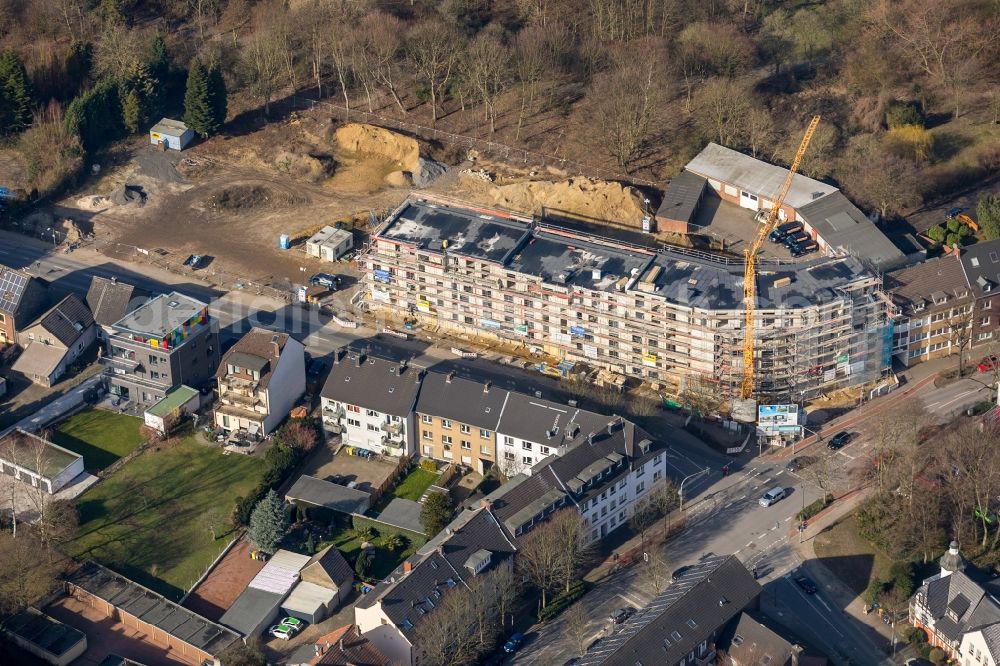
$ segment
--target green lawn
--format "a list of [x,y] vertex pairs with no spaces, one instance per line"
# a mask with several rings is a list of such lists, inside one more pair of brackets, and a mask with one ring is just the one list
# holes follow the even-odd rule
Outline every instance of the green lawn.
[[[390,551],[380,546],[380,539],[376,538],[374,542],[376,546],[376,551],[374,563],[369,577],[379,580],[388,577],[395,568],[404,560],[415,552],[416,548],[413,544],[408,542],[405,549],[396,551]],[[353,529],[345,528],[330,541],[325,542],[319,547],[324,547],[331,543],[335,545],[353,567],[361,548],[361,541],[355,537]]]
[[52,434],[52,441],[61,446],[84,456],[85,469],[94,472],[105,468],[132,451],[143,441],[139,431],[143,423],[139,418],[96,409],[87,409],[72,416],[60,424]]
[[[94,559],[176,601],[193,584],[221,551],[230,538],[228,517],[237,496],[245,496],[260,482],[266,468],[263,460],[235,454],[224,456],[218,449],[201,443],[190,435],[183,439],[152,447],[81,496],[78,501],[81,523],[77,536],[65,548],[72,557]],[[214,525],[218,539],[213,541],[209,527]]]
[[415,501],[419,501],[428,487],[432,485],[438,478],[439,474],[430,472],[419,467],[415,467],[396,487],[392,493],[394,497],[409,499]]
[[890,557],[875,547],[858,534],[856,518],[852,515],[822,531],[815,539],[814,547],[818,559],[857,594],[861,595],[873,579],[887,580],[892,562]]

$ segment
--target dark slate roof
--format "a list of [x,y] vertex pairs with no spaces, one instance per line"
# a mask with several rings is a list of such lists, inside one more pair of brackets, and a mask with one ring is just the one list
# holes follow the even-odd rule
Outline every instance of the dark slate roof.
[[498,433],[554,447],[571,446],[575,443],[586,439],[588,433],[603,428],[613,418],[603,415],[521,393],[511,392],[503,409],[503,413],[496,429]]
[[774,625],[759,612],[751,611],[742,613],[727,626],[716,642],[717,649],[724,651],[743,664],[768,664],[768,666],[792,666],[798,663],[797,656],[803,652],[802,646],[788,636],[786,630]]
[[823,240],[835,249],[863,258],[881,269],[886,270],[900,266],[906,261],[905,255],[876,227],[874,223],[847,198],[842,192],[836,191],[797,209],[798,215],[809,223]]
[[51,654],[60,657],[82,641],[86,640],[84,633],[49,616],[33,608],[29,608],[7,619],[4,623],[3,630],[17,636]]
[[705,178],[689,171],[684,170],[668,183],[662,202],[656,213],[656,217],[690,223],[694,217],[707,183]]
[[87,562],[69,578],[68,582],[190,645],[214,656],[218,654],[240,637],[229,629],[206,619],[168,600],[146,588],[94,562]]
[[334,363],[321,393],[322,397],[405,418],[412,410],[420,388],[420,369],[401,362],[388,360],[355,352],[343,352],[339,350],[334,353]]
[[935,620],[934,627],[936,631],[950,640],[960,640],[964,633],[991,625],[1000,623],[1000,604],[963,571],[957,571],[951,574],[925,582],[928,613]]
[[125,317],[131,309],[130,305],[133,299],[150,297],[148,292],[125,282],[94,275],[86,296],[86,301],[92,312],[95,320],[100,326],[110,326]]
[[228,374],[228,367],[230,363],[238,367],[255,370],[260,373],[259,385],[262,390],[266,388],[279,360],[279,354],[283,352],[290,337],[287,333],[278,333],[266,329],[254,327],[230,348],[222,358],[216,375],[221,378]]
[[514,545],[487,507],[462,512],[448,527],[407,560],[412,567],[411,571],[405,573],[405,562],[357,603],[357,608],[370,608],[380,603],[383,611],[411,642],[415,640],[418,623],[426,616],[431,616],[443,595],[460,585],[465,585],[474,574],[464,565],[476,551],[487,550],[491,553],[491,563],[479,576],[491,570],[516,551]]
[[961,259],[967,280],[977,297],[981,297],[991,295],[1000,291],[1000,240],[976,243],[961,250]]
[[24,272],[0,266],[0,312],[14,314],[15,320],[28,319],[38,313],[24,310],[27,294],[33,290],[47,289],[47,283]]
[[81,299],[74,294],[70,294],[38,319],[38,324],[68,348],[73,345],[94,322],[91,312]]
[[754,602],[761,592],[761,587],[736,556],[714,556],[704,560],[682,575],[627,622],[619,633],[607,638],[585,654],[578,662],[580,666],[648,666],[676,663]]
[[[530,476],[518,475],[486,497],[496,516],[510,533],[519,536],[519,528],[527,529],[534,523],[542,520],[556,510],[571,503],[581,504],[618,481],[629,472],[630,467],[641,464],[663,451],[663,444],[655,441],[629,421],[615,417],[613,424],[593,433],[593,444],[588,432],[580,442],[560,456],[550,456],[536,465]],[[603,472],[609,473],[598,479]]]
[[110,654],[102,660],[97,666],[145,666],[140,662],[115,654]]
[[321,569],[323,574],[339,587],[353,580],[355,572],[337,548],[331,545],[315,554],[300,572],[301,579],[316,582]]
[[905,308],[911,314],[914,306],[924,306],[931,302],[933,294],[944,293],[950,301],[956,298],[966,298],[972,295],[960,258],[954,254],[948,254],[885,274],[885,286],[893,301]]
[[475,381],[435,372],[428,372],[423,379],[415,411],[419,413],[450,419],[456,422],[495,431],[508,395],[508,391]]
[[288,501],[300,500],[312,505],[325,507],[338,512],[349,514],[362,514],[370,507],[371,495],[366,492],[319,479],[311,476],[302,475],[284,495]]

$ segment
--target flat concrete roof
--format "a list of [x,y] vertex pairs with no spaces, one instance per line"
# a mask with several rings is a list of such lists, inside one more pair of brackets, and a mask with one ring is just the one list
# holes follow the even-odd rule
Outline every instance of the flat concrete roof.
[[158,339],[164,337],[200,313],[208,306],[204,303],[175,291],[168,294],[160,294],[127,315],[115,324],[114,328],[131,333]]

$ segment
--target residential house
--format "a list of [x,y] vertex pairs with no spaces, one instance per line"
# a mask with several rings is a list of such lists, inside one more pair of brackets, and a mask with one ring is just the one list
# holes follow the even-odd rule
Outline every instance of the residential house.
[[354,570],[335,546],[328,546],[315,554],[300,572],[301,583],[307,583],[331,590],[335,593],[333,609],[339,606],[350,596],[354,580]]
[[940,572],[924,581],[910,600],[909,609],[909,622],[926,632],[929,644],[946,652],[949,658],[961,664],[971,665],[996,666],[1000,660],[1000,579],[995,578],[982,585],[965,572],[967,565],[960,553],[958,543],[953,541],[948,550],[939,560]]
[[493,387],[490,381],[480,382],[458,377],[455,372],[444,373],[428,372],[423,379],[416,405],[417,422],[416,426],[419,430],[419,455],[465,466],[485,475],[496,463],[496,431],[509,391]]
[[106,278],[99,276],[93,276],[85,300],[93,315],[95,321],[99,328],[98,335],[102,340],[106,340],[111,334],[113,325],[130,313],[138,308],[150,298],[150,294],[145,290],[119,280],[115,277]]
[[292,652],[285,662],[287,666],[391,666],[392,662],[370,641],[363,636],[356,625],[346,625],[319,637],[311,644],[302,645]]
[[19,333],[19,341],[24,350],[11,369],[19,372],[35,383],[48,387],[56,383],[66,371],[95,341],[97,328],[90,310],[75,294],[67,296],[37,320]]
[[561,455],[552,455],[538,463],[530,470],[532,474],[519,473],[484,499],[510,534],[518,538],[560,508],[573,507],[580,513],[589,531],[589,542],[597,541],[628,522],[636,505],[666,478],[666,448],[632,423],[620,417],[612,417],[601,429],[587,432],[581,441]]
[[41,437],[18,428],[0,440],[0,471],[36,488],[40,488],[51,495],[56,493],[78,476],[84,473],[84,461],[83,456],[55,444]]
[[550,455],[561,455],[587,438],[588,434],[604,428],[609,421],[609,417],[572,406],[542,399],[536,396],[512,392],[507,397],[497,429],[496,437],[500,469],[508,479],[521,472],[530,475],[532,467]]
[[961,249],[961,258],[967,281],[975,298],[975,312],[973,318],[972,340],[974,344],[984,344],[1000,337],[1000,296],[1000,240],[977,243]]
[[716,648],[719,655],[718,661],[723,666],[799,666],[805,650],[784,628],[777,625],[757,611],[750,610],[740,613],[727,627],[717,641]]
[[233,631],[210,621],[146,588],[96,563],[87,561],[69,577],[66,584],[69,594],[99,613],[145,635],[146,640],[161,645],[189,663],[214,662],[216,658],[240,637]]
[[174,291],[154,297],[112,325],[107,339],[105,356],[101,359],[109,392],[124,399],[146,406],[154,405],[172,389],[183,384],[199,389],[212,379],[219,364],[218,322],[209,315],[207,304]]
[[618,632],[606,637],[578,660],[579,666],[699,666],[715,663],[716,644],[727,625],[745,610],[757,608],[762,588],[736,556],[707,557],[682,575],[623,625]]
[[893,353],[902,364],[909,365],[954,354],[961,350],[964,354],[974,342],[974,309],[975,297],[966,278],[961,259],[957,253],[949,253],[936,258],[886,274],[885,284],[888,295],[898,309],[898,316],[893,329]]
[[25,272],[0,266],[0,344],[17,344],[19,330],[40,315],[48,305],[48,283]]
[[431,622],[443,596],[460,586],[466,587],[474,577],[488,574],[499,567],[512,567],[516,545],[487,506],[462,512],[446,529],[423,546],[355,605],[355,622],[362,635],[376,645],[394,664],[410,666],[420,663],[420,655],[416,647],[422,623]]
[[321,412],[324,430],[332,434],[340,434],[344,444],[382,454],[396,456],[412,456],[415,452],[414,410],[423,372],[404,361],[398,362],[375,357],[356,351],[336,350],[333,356],[333,365],[321,392]]
[[214,424],[227,432],[242,431],[253,437],[262,437],[272,432],[288,415],[305,391],[306,383],[304,345],[289,335],[255,327],[247,333],[224,354],[217,372],[217,401],[214,411]]

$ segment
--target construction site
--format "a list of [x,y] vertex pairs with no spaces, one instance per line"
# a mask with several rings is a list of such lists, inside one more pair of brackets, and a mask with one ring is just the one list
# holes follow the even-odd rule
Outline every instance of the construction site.
[[[695,390],[714,396],[725,412],[725,402],[799,402],[841,389],[871,385],[891,370],[892,306],[882,290],[881,270],[903,262],[903,254],[835,188],[795,174],[795,168],[780,168],[739,155],[681,194],[692,202],[687,211],[693,220],[706,199],[729,217],[743,213],[744,256],[724,251],[712,252],[656,242],[653,235],[593,232],[591,225],[579,226],[541,212],[525,215],[424,194],[413,194],[373,231],[368,251],[359,259],[366,299],[372,308],[434,329],[521,345],[526,352],[606,370],[643,381],[667,396]],[[804,222],[808,235],[823,251],[796,259],[764,246],[764,239],[782,219]]]

